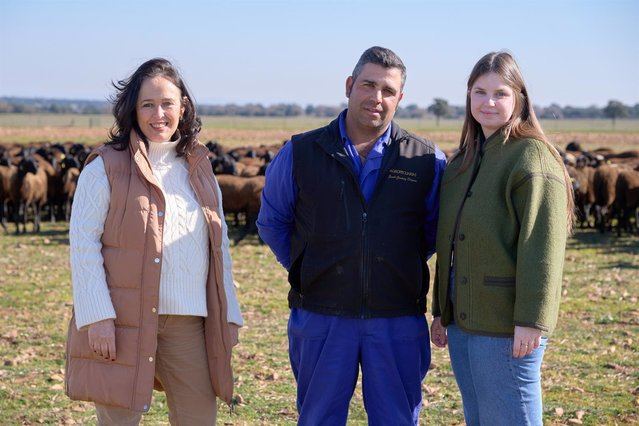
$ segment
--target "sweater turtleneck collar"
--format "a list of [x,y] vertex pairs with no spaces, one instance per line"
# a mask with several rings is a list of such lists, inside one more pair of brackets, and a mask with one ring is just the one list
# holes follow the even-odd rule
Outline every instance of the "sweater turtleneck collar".
[[176,148],[178,143],[180,139],[174,141],[158,142],[149,142],[148,147],[148,154],[149,160],[152,165],[167,164],[172,162],[177,156]]

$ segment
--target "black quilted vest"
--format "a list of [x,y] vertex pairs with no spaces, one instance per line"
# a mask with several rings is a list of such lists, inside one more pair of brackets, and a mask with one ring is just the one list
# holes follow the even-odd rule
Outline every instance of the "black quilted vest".
[[435,165],[435,148],[433,144],[402,130],[396,123],[392,123],[390,143],[385,150],[375,190],[368,204],[364,199],[349,156],[340,137],[338,120],[334,120],[328,126],[293,137],[293,176],[299,190],[295,210],[295,226],[291,238],[291,256],[289,305],[324,314],[363,318],[411,315],[424,313],[429,282],[424,233],[425,213],[425,201],[433,184]]

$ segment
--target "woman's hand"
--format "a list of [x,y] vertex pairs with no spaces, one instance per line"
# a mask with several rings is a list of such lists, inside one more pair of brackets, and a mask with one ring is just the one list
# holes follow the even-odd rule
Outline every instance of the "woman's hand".
[[239,342],[239,330],[240,326],[234,323],[229,323],[230,333],[232,346],[236,346]]
[[528,355],[540,346],[542,331],[534,328],[515,326],[513,346],[513,357],[520,358]]
[[107,360],[115,361],[116,357],[115,330],[114,319],[106,319],[89,325],[88,332],[89,345],[96,355]]
[[431,326],[431,340],[434,345],[440,348],[444,348],[447,344],[447,333],[446,328],[442,326],[440,317],[434,317]]

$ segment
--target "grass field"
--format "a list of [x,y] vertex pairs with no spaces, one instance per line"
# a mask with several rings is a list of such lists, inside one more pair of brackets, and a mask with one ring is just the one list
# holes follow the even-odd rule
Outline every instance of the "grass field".
[[[544,418],[547,424],[631,424],[639,422],[639,307],[639,240],[635,237],[616,237],[587,231],[577,233],[568,244],[563,292],[563,301],[558,328],[550,340],[543,369]],[[71,294],[68,264],[68,241],[66,224],[45,225],[43,235],[0,236],[0,361],[0,410],[3,424],[54,424],[95,423],[95,416],[90,404],[69,401],[63,394],[63,359],[65,334],[71,308]],[[295,424],[295,388],[287,357],[286,322],[287,318],[286,295],[288,287],[285,275],[268,249],[249,238],[232,248],[235,278],[239,285],[238,293],[246,324],[241,333],[241,343],[234,352],[237,400],[241,401],[232,414],[226,406],[219,405],[220,424],[246,425],[261,424]],[[463,419],[460,398],[450,369],[447,351],[433,349],[433,366],[423,385],[424,403],[422,418],[427,424],[444,425],[461,423]],[[162,394],[156,393],[150,414],[145,416],[145,424],[166,424],[166,402]],[[365,420],[359,384],[351,407],[349,424],[364,424]]]
[[[591,425],[638,424],[639,415],[639,237],[618,237],[580,230],[568,243],[563,288],[563,299],[557,331],[550,339],[543,369],[544,419],[547,424],[582,424]],[[66,224],[45,225],[42,235],[0,235],[0,420],[0,424],[95,424],[95,416],[91,404],[68,401],[63,390],[64,344],[71,307],[71,294]],[[287,357],[286,321],[287,317],[286,295],[288,288],[285,273],[268,249],[250,238],[231,248],[238,293],[246,324],[241,333],[241,343],[234,352],[237,408],[231,413],[226,406],[219,405],[220,425],[295,424],[295,388]],[[96,143],[105,140],[110,116],[34,116],[0,115],[0,142],[73,141]],[[295,133],[325,124],[327,120],[301,117],[296,119],[220,117],[205,117],[201,140],[215,139],[228,146],[278,143]],[[460,399],[445,350],[433,349],[433,365],[423,385],[424,403],[422,418],[426,424],[442,425],[459,424],[463,421]],[[618,150],[639,149],[639,121],[619,121],[614,132],[607,121],[559,122],[545,123],[549,135],[559,146],[576,139],[590,149],[605,146]],[[433,121],[405,120],[400,124],[448,149],[456,145],[460,123],[443,121],[438,128]],[[163,394],[156,393],[151,411],[145,418],[145,424],[166,424],[166,402]],[[366,419],[359,384],[350,411],[349,424],[364,424]]]
[[[107,131],[112,123],[112,117],[108,115],[20,114],[0,114],[0,142],[16,142],[25,143],[43,141],[73,141],[94,144],[106,141]],[[215,139],[227,146],[255,145],[280,143],[294,134],[318,127],[327,123],[330,119],[311,117],[299,117],[289,118],[267,117],[258,118],[246,117],[203,117],[203,129],[200,136],[201,141]],[[588,150],[606,146],[618,150],[639,149],[639,120],[618,120],[614,128],[610,120],[553,120],[542,122],[548,135],[558,146],[563,147],[570,141],[579,140]],[[435,120],[401,119],[398,124],[421,136],[429,138],[444,148],[448,149],[457,146],[462,122],[459,120],[442,120],[438,127]]]

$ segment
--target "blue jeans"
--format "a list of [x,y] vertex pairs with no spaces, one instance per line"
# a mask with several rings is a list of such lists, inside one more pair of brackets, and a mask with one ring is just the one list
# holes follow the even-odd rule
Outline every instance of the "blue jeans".
[[461,393],[465,418],[467,426],[484,425],[542,425],[541,365],[547,342],[546,338],[542,337],[540,346],[529,355],[521,358],[513,358],[512,353],[513,337],[494,337],[471,334],[463,331],[454,324],[447,326],[449,352],[453,371]]
[[422,402],[421,385],[430,365],[430,350],[428,326],[424,315],[384,318],[359,319],[318,314],[306,310],[292,308],[288,328],[290,361],[297,384],[297,405],[300,425],[346,425],[349,403],[356,385],[360,365],[362,372],[362,383],[364,403],[370,425],[417,425]]

